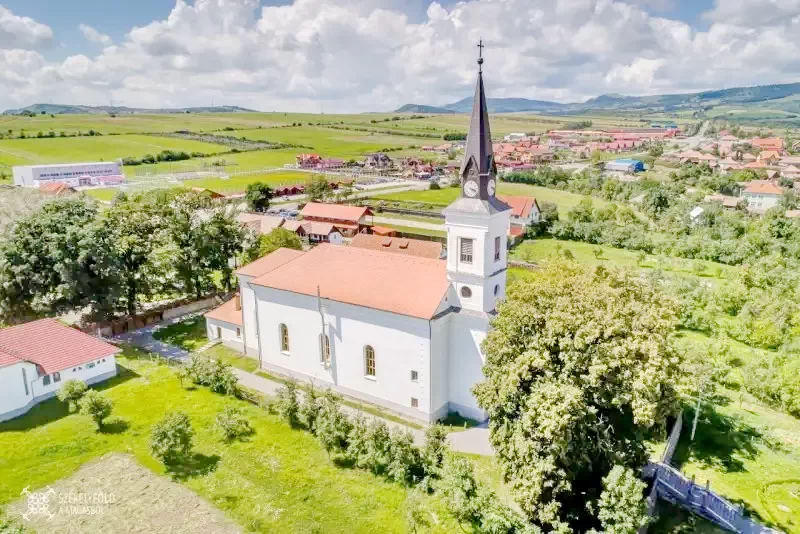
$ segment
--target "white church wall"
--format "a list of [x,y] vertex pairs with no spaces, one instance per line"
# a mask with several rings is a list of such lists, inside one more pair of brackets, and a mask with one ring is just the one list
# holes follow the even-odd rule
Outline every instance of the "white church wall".
[[479,348],[488,330],[488,322],[484,319],[461,313],[451,315],[449,322],[450,327],[449,344],[448,383],[450,410],[459,412],[463,416],[474,418],[480,421],[486,419],[486,414],[478,405],[471,391],[474,385],[483,380],[482,366],[485,360]]
[[[430,370],[430,321],[322,299],[331,347],[331,366],[327,370],[321,361],[319,336],[322,328],[317,297],[255,286],[258,298],[258,317],[260,332],[262,365],[278,372],[309,380],[313,379],[316,384],[326,386],[331,385],[340,392],[372,402],[412,417],[427,421],[431,419]],[[376,362],[376,374],[375,378],[366,376],[364,350],[366,344],[374,347]],[[289,332],[289,353],[280,352],[279,324],[285,324]],[[417,371],[417,382],[412,381],[411,371]],[[412,407],[412,398],[417,399],[417,407]]]
[[[210,318],[206,318],[207,334],[208,339],[212,341],[219,341],[231,348],[240,352],[244,352],[243,337],[242,328],[235,324]],[[256,351],[247,355],[252,357],[256,357]]]
[[258,347],[258,343],[256,323],[256,308],[255,304],[256,300],[254,290],[249,286],[249,282],[253,281],[254,277],[243,275],[238,275],[239,280],[242,310],[243,312],[243,341],[246,345],[246,355],[257,357]]
[[430,410],[436,419],[445,417],[449,411],[449,380],[448,376],[450,348],[450,318],[453,314],[448,314],[443,317],[431,322],[431,357],[429,374],[430,390]]

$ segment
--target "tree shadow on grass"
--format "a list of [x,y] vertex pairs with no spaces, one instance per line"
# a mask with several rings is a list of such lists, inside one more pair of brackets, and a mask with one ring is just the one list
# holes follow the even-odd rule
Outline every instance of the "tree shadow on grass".
[[117,418],[104,423],[103,426],[97,431],[103,434],[119,434],[123,433],[129,429],[130,425],[127,421],[120,418]]
[[207,455],[200,453],[195,453],[180,461],[171,462],[166,465],[167,472],[174,478],[181,481],[209,474],[215,471],[221,458],[219,455]]
[[762,434],[756,429],[746,424],[737,418],[718,412],[715,407],[707,405],[703,407],[698,424],[694,442],[690,441],[694,409],[690,408],[684,411],[684,424],[678,446],[672,462],[678,468],[690,461],[695,461],[707,468],[713,468],[722,472],[746,472],[742,459],[753,459],[759,454],[758,443],[762,442]]

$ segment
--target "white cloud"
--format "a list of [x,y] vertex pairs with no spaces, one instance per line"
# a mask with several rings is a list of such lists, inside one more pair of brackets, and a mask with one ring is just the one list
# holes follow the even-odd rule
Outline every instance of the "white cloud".
[[113,43],[111,37],[106,34],[100,32],[94,28],[88,25],[84,24],[80,24],[79,28],[85,38],[91,42],[103,45],[108,46]]
[[178,106],[226,103],[266,110],[384,111],[408,102],[444,104],[471,94],[475,76],[475,45],[480,37],[487,43],[485,71],[489,95],[577,101],[606,92],[648,94],[795,81],[800,68],[800,0],[720,0],[707,15],[709,28],[699,32],[683,22],[649,14],[640,6],[660,4],[654,0],[467,0],[447,6],[434,2],[423,12],[419,1],[383,0],[295,0],[289,5],[261,7],[258,0],[197,0],[192,4],[179,0],[168,17],[133,29],[116,44],[110,44],[95,56],[72,56],[59,63],[20,53],[22,44],[0,40],[0,90],[0,107],[51,99],[89,104],[113,100],[133,106]]
[[11,11],[0,5],[0,48],[7,49],[19,48],[20,49],[27,49],[36,48],[50,43],[53,36],[52,30],[48,26],[39,23],[28,17],[15,16]]

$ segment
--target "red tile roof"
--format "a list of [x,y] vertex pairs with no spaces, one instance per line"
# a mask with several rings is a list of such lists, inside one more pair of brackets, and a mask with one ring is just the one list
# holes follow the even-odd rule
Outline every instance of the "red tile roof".
[[77,191],[68,185],[62,182],[51,182],[43,184],[38,188],[41,193],[57,196],[64,194],[73,193]]
[[303,255],[302,251],[285,248],[280,248],[272,253],[248,264],[237,270],[235,274],[257,277],[261,276],[284,264],[293,260]]
[[429,320],[434,315],[449,287],[445,261],[369,250],[348,246],[321,244],[289,263],[285,264],[254,280],[252,284],[316,297],[319,288],[322,298]]
[[226,322],[240,326],[243,326],[243,318],[239,295],[237,293],[233,298],[203,315],[210,319]]
[[44,374],[49,374],[105,357],[111,356],[121,351],[118,347],[86,334],[76,329],[64,325],[53,319],[41,319],[0,330],[0,368],[22,361],[27,361],[35,364],[43,370]]
[[512,215],[517,217],[526,218],[529,216],[534,206],[538,209],[538,203],[534,197],[517,196],[501,195],[495,195],[501,200],[512,207]]
[[381,236],[393,236],[399,232],[393,228],[385,227],[376,225],[372,225],[372,230],[373,234]]
[[362,234],[358,234],[352,238],[350,246],[372,250],[378,250],[382,251],[427,258],[437,259],[441,256],[442,248],[442,244],[438,242],[396,237],[391,237],[376,235]]
[[743,193],[754,194],[760,194],[783,195],[783,189],[773,182],[766,180],[754,180],[749,182]]
[[364,215],[371,214],[370,208],[366,207],[351,206],[335,204],[313,203],[307,203],[302,210],[301,215],[305,218],[329,219],[352,222],[357,224]]

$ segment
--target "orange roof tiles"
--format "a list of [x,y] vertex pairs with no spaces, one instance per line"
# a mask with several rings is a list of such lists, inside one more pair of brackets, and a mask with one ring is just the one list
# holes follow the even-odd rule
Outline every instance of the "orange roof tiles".
[[429,320],[434,315],[449,287],[445,261],[362,249],[357,247],[322,244],[290,262],[283,265],[254,280],[252,284],[316,297],[318,287],[322,298]]
[[305,205],[300,214],[305,218],[330,219],[352,222],[357,224],[364,216],[371,213],[368,207],[363,207],[334,204],[314,203],[313,202]]
[[766,180],[754,180],[749,182],[743,193],[754,194],[760,194],[783,195],[783,189],[773,182]]
[[534,206],[538,209],[538,204],[535,197],[500,195],[495,196],[507,204],[512,207],[512,215],[517,217],[526,218],[529,216]]
[[269,233],[276,228],[280,227],[284,222],[283,217],[250,213],[240,213],[237,217],[237,221],[243,225],[248,227],[263,234]]
[[226,322],[240,326],[243,326],[243,318],[240,297],[237,293],[233,298],[203,315],[210,319]]
[[53,319],[41,319],[0,330],[0,367],[11,365],[23,361],[34,363],[42,369],[46,375],[119,353],[121,349],[104,341],[62,324]]
[[42,193],[57,196],[64,194],[73,193],[77,191],[68,185],[62,182],[51,182],[41,185],[38,190]]
[[269,254],[242,267],[236,271],[236,274],[257,277],[267,273],[303,255],[302,251],[284,248],[281,248]]
[[442,250],[442,244],[438,242],[404,238],[364,234],[358,234],[352,238],[350,246],[364,249],[377,250],[427,258],[437,259],[441,256]]
[[373,234],[381,236],[392,236],[397,235],[398,231],[392,228],[375,225],[371,227]]

